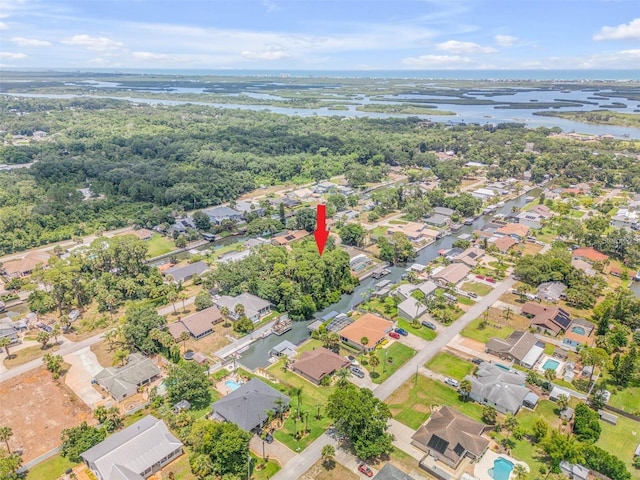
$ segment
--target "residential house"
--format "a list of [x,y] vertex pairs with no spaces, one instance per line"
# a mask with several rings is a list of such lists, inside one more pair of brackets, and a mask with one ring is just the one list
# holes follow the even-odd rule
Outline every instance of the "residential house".
[[169,325],[167,328],[169,332],[177,342],[179,340],[182,333],[187,332],[191,336],[197,340],[213,333],[215,324],[221,323],[223,319],[222,315],[217,307],[213,306],[192,314]]
[[303,202],[307,202],[317,198],[313,191],[308,188],[302,188],[286,193],[286,196]]
[[486,352],[506,360],[512,361],[527,368],[532,368],[543,354],[545,345],[542,341],[538,340],[533,334],[523,331],[514,331],[510,336],[505,339],[497,338],[490,338],[486,345]]
[[257,378],[253,378],[212,405],[214,418],[233,423],[247,432],[255,431],[261,429],[268,416],[266,412],[271,411],[277,414],[289,408],[290,398],[263,382]]
[[471,268],[462,263],[453,263],[434,273],[431,276],[434,282],[441,286],[454,286],[458,284],[467,277],[467,275],[471,272]]
[[402,284],[392,290],[391,289],[391,294],[399,297],[403,300],[408,300],[406,299],[411,298],[414,291],[419,290],[427,297],[428,297],[434,294],[437,288],[437,286],[434,282],[430,281],[426,281],[419,284],[409,284],[411,283]]
[[442,228],[448,225],[451,221],[449,217],[435,213],[430,216],[425,218],[425,223],[438,228]]
[[196,275],[200,275],[209,270],[209,266],[204,261],[200,261],[182,266],[175,266],[163,271],[164,275],[171,278],[174,283],[182,283],[191,280]]
[[173,435],[162,420],[157,419],[151,415],[148,415],[126,428],[110,436],[101,442],[81,454],[84,463],[99,480],[141,480],[156,473],[183,453],[183,443]]
[[583,260],[576,258],[572,258],[571,263],[572,266],[582,271],[589,276],[593,276],[597,275],[597,271],[593,268],[591,264]]
[[609,258],[608,256],[596,250],[592,247],[583,247],[577,249],[572,252],[572,258],[586,261],[590,263],[597,262],[606,262]]
[[[167,232],[169,235],[176,236],[184,233],[188,230],[197,230],[197,228],[192,218],[193,217],[187,217],[180,219],[176,219],[175,223],[170,227]],[[158,229],[158,227],[155,228]]]
[[292,242],[306,237],[310,234],[305,230],[297,230],[293,231],[289,231],[285,234],[273,237],[271,244],[278,246],[282,246],[287,245]]
[[507,224],[499,228],[494,233],[499,234],[511,236],[517,240],[522,241],[526,238],[529,231],[529,226],[519,223],[507,223]]
[[319,385],[323,378],[333,375],[337,371],[350,365],[350,361],[344,357],[333,352],[323,347],[320,347],[310,351],[303,352],[300,357],[291,367],[292,371],[302,376],[313,383]]
[[445,207],[434,207],[433,209],[433,213],[436,214],[448,217],[450,217],[455,214],[455,210]]
[[494,407],[498,411],[505,414],[509,413],[516,414],[522,406],[525,399],[530,392],[525,386],[526,377],[522,372],[514,371],[508,371],[496,365],[485,362],[479,366],[475,376],[466,376],[465,379],[471,382],[472,388],[469,397],[474,400],[485,405],[489,405]]
[[33,138],[39,140],[45,138],[47,135],[48,134],[44,131],[38,130],[32,133]]
[[447,406],[443,406],[431,415],[428,421],[418,429],[412,437],[412,444],[446,465],[455,470],[466,456],[474,461],[482,457],[489,445],[489,439],[482,436],[486,426]]
[[397,307],[398,311],[398,316],[404,319],[408,320],[412,320],[420,317],[427,312],[427,307],[422,303],[413,297],[410,296],[406,299],[400,303],[399,303]]
[[409,222],[404,225],[391,225],[387,226],[387,234],[391,235],[396,232],[400,232],[406,234],[410,241],[416,244],[421,244],[431,242],[435,240],[439,233],[437,230],[430,229],[424,224],[416,222]]
[[591,335],[595,328],[595,324],[586,320],[577,318],[573,320],[565,333],[563,340],[563,344],[575,349],[581,346],[590,346],[594,344],[594,339]]
[[564,460],[560,462],[560,471],[573,480],[588,480],[590,470],[582,465],[577,464],[573,464]]
[[[342,341],[355,347],[367,353],[373,350],[386,336],[393,328],[393,323],[383,318],[373,314],[367,313],[352,323],[344,327],[338,333]],[[364,346],[361,342],[364,337],[369,341]]]
[[220,264],[225,264],[234,263],[245,259],[250,256],[253,252],[249,249],[244,250],[237,252],[230,252],[222,255],[218,257],[217,262]]
[[313,193],[320,194],[324,194],[329,193],[337,189],[338,185],[334,183],[329,181],[322,181],[318,183],[313,187]]
[[503,236],[501,237],[491,237],[488,241],[488,243],[493,245],[503,254],[507,253],[510,248],[519,243],[516,239],[510,236]]
[[477,247],[470,247],[465,250],[456,256],[453,260],[454,263],[462,263],[472,268],[476,266],[478,262],[485,254],[484,250]]
[[545,282],[541,284],[537,287],[537,292],[536,296],[539,300],[548,302],[552,303],[556,303],[564,297],[564,293],[567,287],[564,283],[555,281],[553,282]]
[[26,254],[23,258],[4,262],[0,267],[0,271],[10,278],[18,278],[28,276],[38,267],[46,267],[48,261],[51,256],[45,252],[39,251],[35,251]]
[[241,316],[236,311],[236,305],[241,305],[244,309],[244,315],[255,323],[259,322],[261,318],[267,315],[271,312],[271,306],[270,302],[254,295],[249,293],[244,293],[235,297],[229,296],[224,296],[214,297],[214,304],[220,309],[225,307],[229,309],[229,314],[233,319],[238,320]]
[[360,272],[373,264],[373,260],[365,254],[358,254],[350,258],[350,269],[356,272]]
[[142,240],[148,240],[152,239],[150,238],[156,233],[151,230],[143,228],[141,229],[134,230],[128,233],[135,236],[139,239]]
[[485,188],[480,188],[471,192],[471,195],[476,198],[478,198],[484,201],[491,201],[496,197],[496,193],[494,190]]
[[539,229],[543,227],[543,222],[547,221],[547,217],[538,213],[533,212],[529,211],[525,211],[520,213],[515,216],[517,223],[524,225],[533,229]]
[[619,208],[616,214],[611,218],[610,225],[617,228],[622,228],[630,230],[636,230],[640,219],[640,212],[635,209],[629,208]]
[[[277,357],[283,357],[281,356],[291,357],[297,353],[297,346],[288,340],[284,340],[274,347],[273,347],[269,353],[270,356]],[[323,323],[319,321],[318,329],[321,324]],[[311,331],[315,330],[310,328],[310,332]],[[308,328],[311,326],[309,324]]]
[[211,208],[203,211],[209,218],[212,224],[219,225],[226,221],[231,221],[238,222],[243,220],[243,214],[237,210],[227,206],[219,206],[217,207]]
[[390,463],[386,463],[373,478],[373,480],[415,480],[415,479]]
[[253,202],[241,200],[241,201],[236,202],[233,209],[241,213],[245,220],[249,214],[254,214],[258,216],[263,216],[265,212],[263,208],[256,202]]
[[95,381],[105,389],[116,401],[120,401],[136,393],[139,387],[149,384],[160,376],[161,370],[149,359],[138,353],[134,353],[128,356],[126,365],[114,367],[105,368],[95,376]]
[[555,336],[562,332],[566,331],[571,323],[570,313],[561,308],[541,305],[537,303],[527,302],[522,306],[522,314],[531,318],[531,326],[540,332]]
[[16,329],[11,325],[4,323],[0,323],[0,338],[8,338],[12,344],[18,343],[19,339],[18,333]]

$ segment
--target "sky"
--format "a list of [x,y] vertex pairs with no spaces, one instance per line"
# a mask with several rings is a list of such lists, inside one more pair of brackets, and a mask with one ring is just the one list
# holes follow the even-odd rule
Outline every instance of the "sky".
[[635,69],[640,69],[640,0],[260,0],[0,0],[0,68],[13,69],[43,68],[227,69],[354,70]]

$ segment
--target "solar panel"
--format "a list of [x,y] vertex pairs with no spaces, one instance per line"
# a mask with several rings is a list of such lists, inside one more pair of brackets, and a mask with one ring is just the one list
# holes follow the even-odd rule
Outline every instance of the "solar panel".
[[447,441],[435,435],[432,435],[431,439],[429,441],[427,446],[443,454],[445,453],[449,444]]
[[454,453],[455,452],[457,456],[462,456],[465,450],[465,449],[462,445],[458,443],[454,449]]

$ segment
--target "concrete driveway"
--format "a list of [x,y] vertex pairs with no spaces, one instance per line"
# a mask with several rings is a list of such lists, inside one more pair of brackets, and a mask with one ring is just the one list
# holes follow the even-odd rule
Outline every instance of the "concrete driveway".
[[279,461],[281,465],[285,465],[297,455],[290,449],[283,444],[274,439],[271,444],[264,442],[258,435],[253,435],[250,441],[250,448],[258,457],[262,458],[263,452],[263,444],[264,446],[264,454],[271,459],[275,458]]
[[91,351],[90,347],[85,347],[75,352],[67,355],[63,359],[72,365],[65,377],[65,382],[76,394],[81,399],[92,409],[101,404],[105,404],[105,400],[100,393],[95,390],[91,384],[91,380],[104,368],[99,363],[95,354]]

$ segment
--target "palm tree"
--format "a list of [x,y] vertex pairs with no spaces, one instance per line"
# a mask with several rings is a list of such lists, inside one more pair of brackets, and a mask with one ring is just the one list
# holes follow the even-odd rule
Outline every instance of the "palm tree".
[[511,434],[515,429],[518,425],[518,421],[516,417],[512,414],[511,413],[506,416],[504,423],[504,426],[508,433],[507,438],[508,439]]
[[459,389],[462,393],[465,400],[465,401],[468,400],[469,394],[471,393],[472,387],[471,381],[468,379],[463,379],[459,385]]
[[178,299],[182,301],[183,310],[183,314],[186,311],[185,302],[188,297],[185,292],[179,292],[178,295]]
[[282,422],[284,410],[285,402],[281,397],[277,397],[274,402],[276,407],[277,412],[279,416],[281,422]]
[[182,341],[183,343],[183,351],[187,350],[186,349],[186,341],[190,339],[190,335],[189,332],[185,331],[182,331],[179,337],[179,341]]
[[337,381],[338,386],[344,386],[348,384],[348,378],[350,377],[352,373],[350,369],[346,368],[343,368],[338,370],[335,374],[338,380]]
[[335,456],[335,447],[332,445],[328,444],[323,446],[321,452],[323,464],[326,466],[330,465],[332,461]]
[[204,478],[210,476],[214,471],[214,466],[212,461],[209,455],[205,454],[198,454],[190,458],[190,465],[192,472],[200,478]]
[[366,346],[369,342],[369,339],[366,337],[362,337],[360,341],[360,343],[363,347],[363,351],[365,350]]
[[56,345],[58,344],[58,340],[57,337],[61,332],[61,330],[59,324],[57,324],[52,327],[52,332],[51,330],[50,334],[54,339],[54,341]]
[[544,372],[544,376],[547,381],[551,382],[556,379],[556,373],[555,369],[550,368],[546,368]]
[[37,336],[36,339],[38,342],[42,344],[43,351],[46,347],[48,343],[50,337],[48,333],[44,331],[40,331]]
[[525,480],[528,476],[528,472],[526,468],[521,464],[516,464],[514,467],[513,471],[516,480]]
[[6,447],[9,454],[11,454],[11,451],[9,445],[9,439],[13,436],[13,432],[12,428],[7,426],[2,426],[4,427],[0,427],[0,441],[5,442]]
[[0,340],[0,349],[4,348],[6,353],[7,358],[10,358],[9,346],[11,345],[11,340],[7,337],[1,337]]
[[539,376],[535,371],[531,370],[527,372],[526,382],[532,385],[537,385],[539,382]]
[[291,396],[296,396],[297,398],[297,402],[298,418],[300,415],[301,403],[301,399],[303,391],[303,387],[292,387],[290,391]]
[[371,366],[374,372],[375,372],[376,367],[379,366],[380,362],[378,356],[373,353],[370,356],[369,363]]
[[178,298],[178,293],[174,290],[170,290],[172,291],[168,292],[166,297],[169,302],[172,303],[173,307],[174,314],[177,315],[177,313],[175,303]]
[[567,395],[563,394],[559,395],[556,401],[560,410],[564,410],[568,405],[569,403],[569,399]]
[[235,305],[234,309],[234,313],[235,313],[237,318],[238,318],[242,317],[245,313],[245,306],[239,303]]

